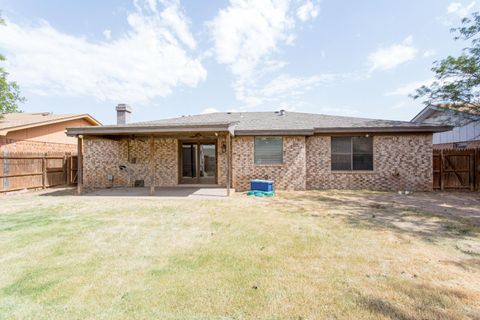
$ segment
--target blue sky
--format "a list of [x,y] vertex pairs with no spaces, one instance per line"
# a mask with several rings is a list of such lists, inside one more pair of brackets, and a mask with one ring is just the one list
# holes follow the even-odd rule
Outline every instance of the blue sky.
[[433,61],[451,54],[458,54],[465,43],[453,42],[450,28],[459,24],[461,18],[480,8],[476,1],[424,0],[393,1],[377,0],[358,1],[308,0],[284,0],[178,1],[174,0],[72,1],[0,0],[0,9],[7,25],[0,28],[0,50],[8,59],[4,65],[10,73],[10,78],[17,81],[28,100],[21,108],[27,112],[50,111],[56,113],[89,113],[106,124],[115,122],[114,106],[118,103],[128,103],[134,108],[133,121],[139,121],[216,111],[251,111],[284,109],[295,111],[389,119],[410,120],[423,106],[407,96],[414,88],[432,80],[431,66]]

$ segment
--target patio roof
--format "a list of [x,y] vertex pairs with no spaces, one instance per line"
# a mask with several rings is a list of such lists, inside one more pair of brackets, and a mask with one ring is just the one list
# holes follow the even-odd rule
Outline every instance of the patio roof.
[[67,136],[88,135],[120,135],[143,134],[148,135],[152,134],[173,133],[207,132],[230,132],[233,136],[234,132],[233,128],[235,124],[233,123],[210,123],[208,124],[200,124],[192,125],[188,124],[182,125],[152,125],[148,126],[132,124],[126,125],[114,125],[97,127],[98,130],[89,130],[90,127],[67,128]]

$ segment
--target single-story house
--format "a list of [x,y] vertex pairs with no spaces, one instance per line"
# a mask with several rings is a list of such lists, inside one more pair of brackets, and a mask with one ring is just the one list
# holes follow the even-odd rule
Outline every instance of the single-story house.
[[480,114],[474,114],[450,109],[447,105],[429,105],[417,114],[411,121],[417,123],[444,125],[449,125],[453,127],[451,131],[439,132],[433,134],[433,145],[434,149],[455,149],[480,148]]
[[248,190],[251,179],[269,179],[274,181],[276,189],[287,190],[331,189],[418,190],[432,190],[432,133],[452,129],[446,126],[397,121],[381,120],[282,111],[272,112],[224,112],[187,116],[164,120],[130,123],[126,122],[131,110],[126,104],[117,106],[118,124],[94,127],[69,128],[67,134],[79,139],[80,179],[85,189],[104,188],[118,186],[169,186],[206,184],[232,187],[238,191]]
[[23,152],[31,153],[62,152],[69,152],[73,153],[77,151],[77,138],[66,136],[66,127],[73,127],[98,126],[101,124],[88,114],[55,114],[48,112],[42,112],[40,113],[8,113],[0,115],[0,153]]

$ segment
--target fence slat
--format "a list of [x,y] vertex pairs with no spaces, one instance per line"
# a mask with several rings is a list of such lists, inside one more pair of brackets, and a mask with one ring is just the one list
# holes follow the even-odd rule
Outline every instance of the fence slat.
[[[473,191],[479,189],[480,163],[480,159],[478,155],[480,154],[480,148],[475,149],[464,149],[460,150],[454,149],[448,149],[434,150],[433,161],[434,188],[442,190],[455,189],[455,190],[464,189]],[[440,158],[438,162],[438,157]]]
[[62,185],[69,185],[75,182],[68,178],[73,176],[74,168],[67,166],[72,163],[72,159],[77,156],[70,153],[43,153],[21,152],[7,153],[5,152],[0,155],[0,193],[15,191],[26,189],[32,189],[45,188]]

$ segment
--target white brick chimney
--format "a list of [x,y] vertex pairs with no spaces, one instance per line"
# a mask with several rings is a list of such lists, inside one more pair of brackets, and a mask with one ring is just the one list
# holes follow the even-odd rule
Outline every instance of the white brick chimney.
[[117,125],[124,125],[130,122],[130,115],[132,111],[132,109],[129,105],[125,104],[119,104],[116,106],[117,116]]

